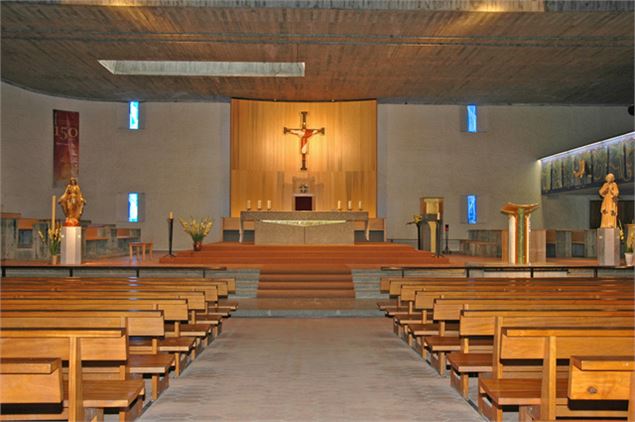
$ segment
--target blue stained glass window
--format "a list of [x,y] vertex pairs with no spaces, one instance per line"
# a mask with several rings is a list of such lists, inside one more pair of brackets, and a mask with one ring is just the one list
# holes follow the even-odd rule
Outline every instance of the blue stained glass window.
[[129,101],[129,125],[128,125],[130,130],[138,130],[139,128],[139,102],[137,101]]
[[476,195],[470,194],[468,195],[467,196],[467,223],[470,224],[476,224],[477,222],[477,199]]
[[477,112],[477,106],[475,105],[467,105],[467,132],[473,133],[477,133],[478,131]]
[[128,222],[138,222],[139,206],[139,194],[135,192],[128,193]]

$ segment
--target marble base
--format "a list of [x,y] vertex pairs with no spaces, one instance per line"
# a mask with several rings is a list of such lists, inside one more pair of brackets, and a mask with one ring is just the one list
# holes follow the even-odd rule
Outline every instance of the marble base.
[[615,228],[599,228],[597,231],[597,256],[599,265],[604,266],[616,266],[620,265],[620,248],[619,229]]
[[77,265],[81,264],[82,256],[82,228],[78,226],[76,227],[62,227],[61,244],[61,265]]

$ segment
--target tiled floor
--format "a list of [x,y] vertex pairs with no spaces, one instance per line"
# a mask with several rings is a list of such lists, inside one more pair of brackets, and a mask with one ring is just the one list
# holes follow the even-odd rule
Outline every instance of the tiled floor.
[[247,319],[233,318],[226,322],[225,330],[178,379],[172,379],[170,387],[142,416],[141,421],[210,421],[214,420],[253,421],[479,421],[483,420],[449,385],[448,378],[441,378],[392,333],[390,321],[378,318],[362,319]]

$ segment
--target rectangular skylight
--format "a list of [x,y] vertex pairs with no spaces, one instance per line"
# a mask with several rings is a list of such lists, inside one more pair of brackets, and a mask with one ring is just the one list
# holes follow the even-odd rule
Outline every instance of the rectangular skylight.
[[100,64],[113,74],[120,75],[180,76],[205,76],[228,77],[303,77],[305,70],[305,62],[233,62],[211,61],[149,61],[127,60],[98,60]]

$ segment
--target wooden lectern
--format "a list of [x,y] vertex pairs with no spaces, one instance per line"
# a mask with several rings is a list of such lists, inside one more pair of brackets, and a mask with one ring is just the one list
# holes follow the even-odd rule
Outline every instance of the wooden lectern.
[[529,243],[530,221],[530,214],[540,206],[537,204],[520,204],[508,203],[501,208],[501,212],[508,215],[509,220],[508,227],[508,241],[507,252],[509,264],[516,265],[525,265],[529,264]]

